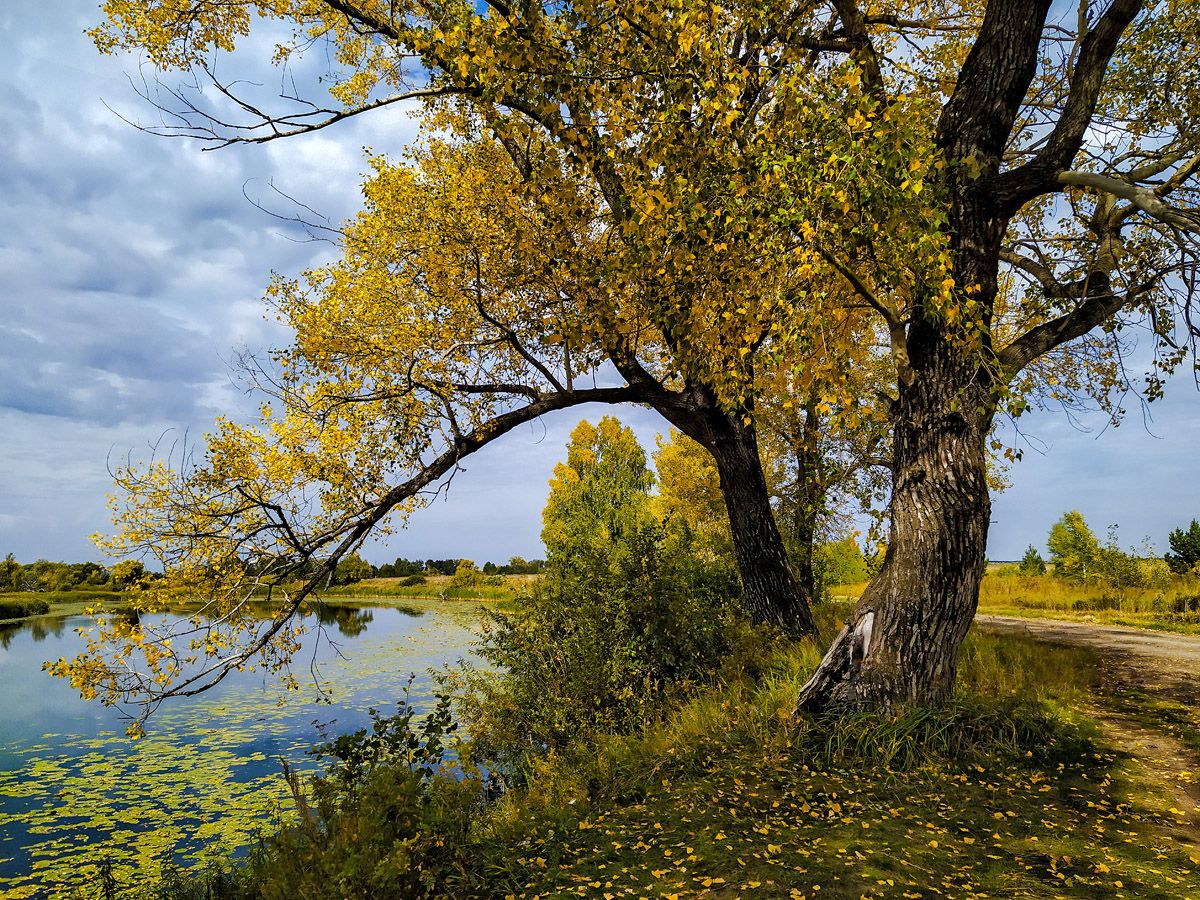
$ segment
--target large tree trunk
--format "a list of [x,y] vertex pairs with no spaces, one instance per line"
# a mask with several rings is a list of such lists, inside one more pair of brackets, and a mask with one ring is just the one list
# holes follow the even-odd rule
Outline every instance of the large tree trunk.
[[[947,232],[959,305],[983,311],[975,331],[955,334],[931,286],[919,286],[897,367],[898,387],[893,409],[894,466],[889,548],[883,566],[796,702],[799,708],[817,712],[853,706],[887,709],[908,702],[937,706],[951,695],[956,680],[958,651],[973,619],[985,563],[990,507],[986,477],[986,441],[994,410],[996,378],[1001,377],[990,341],[991,311],[996,300],[1000,249],[1010,218],[1021,207],[1020,183],[1000,171],[1004,150],[1036,69],[1038,50],[1050,0],[1009,0],[988,3],[976,42],[967,57],[939,121],[936,143],[948,162],[938,190],[948,201]],[[1084,121],[1085,103],[1070,114]],[[959,164],[974,159],[977,170]]]
[[722,422],[711,422],[711,444],[706,445],[714,457],[730,522],[733,541],[743,584],[745,607],[754,623],[776,625],[798,635],[816,635],[816,629],[809,605],[809,595],[793,571],[771,507],[770,497],[762,467],[754,427],[731,421],[729,416],[717,413],[709,419],[721,418]]
[[933,706],[948,698],[955,684],[958,651],[973,618],[986,559],[986,541],[990,512],[985,451],[992,406],[977,363],[931,326],[915,327],[909,335],[914,377],[901,386],[894,409],[894,479],[889,546],[882,569],[872,581],[813,677],[800,691],[797,707],[815,712],[856,706],[887,709],[910,701]]
[[700,383],[690,382],[679,392],[662,392],[650,403],[681,431],[707,449],[714,458],[729,519],[737,561],[743,584],[745,608],[754,624],[771,624],[799,636],[816,636],[816,629],[809,604],[810,595],[796,578],[776,522],[760,457],[752,409],[723,411],[712,392]]

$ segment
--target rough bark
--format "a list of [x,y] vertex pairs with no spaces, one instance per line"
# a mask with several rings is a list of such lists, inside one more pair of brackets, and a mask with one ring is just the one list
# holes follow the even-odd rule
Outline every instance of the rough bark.
[[621,360],[617,367],[632,385],[643,386],[648,396],[647,402],[672,424],[711,453],[717,468],[744,592],[743,605],[754,623],[775,625],[797,636],[816,636],[816,629],[810,607],[811,595],[797,579],[778,528],[762,466],[752,409],[724,411],[712,391],[702,384],[690,381],[679,391],[667,391],[629,360]]
[[733,541],[743,585],[745,607],[754,623],[775,625],[798,635],[815,635],[816,629],[809,605],[809,595],[793,571],[771,507],[770,498],[760,459],[756,435],[752,427],[732,422],[724,416],[725,427],[710,428],[711,443],[706,445],[714,457],[730,522]]
[[[902,372],[893,408],[893,484],[889,546],[884,563],[810,681],[798,693],[797,708],[813,712],[857,706],[885,709],[911,702],[935,706],[949,697],[956,681],[958,651],[972,621],[985,564],[990,505],[986,476],[986,441],[994,410],[993,385],[996,373],[987,329],[973,336],[953,334],[932,306],[918,298],[905,340],[909,366]],[[1010,192],[998,190],[1000,159],[1036,68],[1038,47],[1050,0],[1012,0],[989,3],[977,38],[939,122],[937,144],[949,161],[942,186],[949,203],[948,230],[956,284],[987,311],[995,302],[1002,240],[1015,209]],[[974,160],[975,173],[957,162]]]
[[912,382],[902,387],[895,409],[895,468],[889,548],[882,567],[810,681],[801,689],[796,706],[811,712],[857,706],[886,709],[909,701],[934,706],[947,699],[955,684],[958,650],[973,618],[986,559],[986,541],[990,510],[986,476],[986,440],[991,417],[986,394],[973,381],[975,366],[949,342],[927,332],[928,344],[913,355],[917,364]]

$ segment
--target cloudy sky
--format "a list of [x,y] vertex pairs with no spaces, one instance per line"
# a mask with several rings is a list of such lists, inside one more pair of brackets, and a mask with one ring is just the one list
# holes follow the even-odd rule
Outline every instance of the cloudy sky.
[[[328,257],[331,248],[260,208],[290,216],[289,196],[337,222],[357,209],[365,146],[394,154],[416,130],[403,111],[370,117],[290,142],[206,152],[196,143],[146,135],[121,118],[154,125],[157,113],[133,89],[143,82],[136,57],[99,58],[84,32],[99,16],[92,0],[43,0],[0,6],[0,555],[11,551],[19,561],[101,558],[88,536],[107,527],[108,466],[131,452],[140,458],[159,437],[201,436],[219,413],[239,417],[256,406],[231,379],[228,362],[239,349],[262,350],[287,338],[263,320],[259,300],[272,270],[290,274]],[[1136,398],[1125,425],[1107,430],[1099,419],[1074,428],[1063,416],[1043,415],[1022,420],[1030,448],[1011,474],[1014,486],[994,503],[990,557],[1015,559],[1030,542],[1041,548],[1050,525],[1066,510],[1078,508],[1099,534],[1118,523],[1122,545],[1140,544],[1145,536],[1163,551],[1168,531],[1200,515],[1196,449],[1200,441],[1200,395],[1186,376],[1172,385],[1147,426]],[[579,414],[536,423],[468,462],[445,499],[414,517],[408,530],[366,554],[376,562],[404,557],[471,557],[478,561],[540,556],[540,513],[553,467]],[[661,422],[649,411],[622,411],[650,449]],[[279,87],[279,75],[262,71],[263,91]]]

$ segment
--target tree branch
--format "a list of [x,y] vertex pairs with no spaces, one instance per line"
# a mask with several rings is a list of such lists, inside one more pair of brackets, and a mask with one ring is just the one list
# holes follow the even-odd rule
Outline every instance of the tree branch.
[[866,301],[868,305],[883,317],[888,329],[892,356],[899,376],[906,383],[911,380],[912,375],[907,346],[907,339],[903,323],[897,311],[881,300],[876,295],[856,273],[822,245],[818,242],[815,246],[823,258],[850,282],[855,291]]
[[1157,220],[1192,234],[1200,234],[1200,214],[1195,211],[1179,209],[1164,202],[1157,191],[1142,187],[1114,177],[1089,172],[1065,171],[1057,174],[1057,184],[1095,189],[1127,201],[1137,209]]

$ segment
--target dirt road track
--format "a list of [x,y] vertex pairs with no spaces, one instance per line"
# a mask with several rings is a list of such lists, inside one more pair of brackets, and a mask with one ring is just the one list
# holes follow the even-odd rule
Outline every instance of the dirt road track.
[[1054,620],[980,615],[975,618],[981,628],[1004,633],[1027,633],[1037,639],[1053,643],[1082,645],[1092,647],[1102,652],[1108,661],[1119,662],[1119,668],[1129,676],[1131,683],[1154,693],[1160,693],[1193,707],[1200,707],[1200,636],[1158,632],[1141,629]]
[[[1063,621],[980,615],[976,622],[986,630],[1005,633],[1024,633],[1046,642],[1089,646],[1101,652],[1102,678],[1109,691],[1130,687],[1200,710],[1200,636],[1165,633],[1139,629]],[[1160,813],[1176,815],[1173,838],[1186,846],[1200,847],[1200,762],[1193,751],[1165,730],[1150,728],[1106,704],[1089,711],[1101,722],[1107,739],[1143,765],[1145,779],[1161,788]]]

